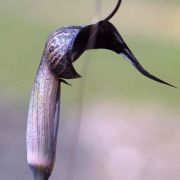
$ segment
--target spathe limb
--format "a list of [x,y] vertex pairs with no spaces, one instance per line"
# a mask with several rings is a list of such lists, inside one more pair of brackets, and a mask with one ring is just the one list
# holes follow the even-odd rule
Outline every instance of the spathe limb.
[[[81,47],[82,50],[84,46],[84,50],[89,49],[108,49],[113,51],[117,53],[118,54],[123,55],[140,73],[149,78],[160,83],[165,84],[172,87],[176,87],[158,78],[151,74],[143,68],[143,67],[138,61],[133,54],[126,44],[117,30],[111,23],[107,21],[107,22],[100,21],[97,25],[92,25],[82,28],[75,41],[74,46]],[[89,34],[90,37],[89,39],[93,40],[95,42],[93,46],[89,46],[87,45],[87,41],[83,41],[83,36]],[[94,26],[98,27],[97,28],[95,33],[90,34],[91,31]],[[81,44],[81,46],[77,46],[80,44]],[[95,39],[93,38],[96,37]]]

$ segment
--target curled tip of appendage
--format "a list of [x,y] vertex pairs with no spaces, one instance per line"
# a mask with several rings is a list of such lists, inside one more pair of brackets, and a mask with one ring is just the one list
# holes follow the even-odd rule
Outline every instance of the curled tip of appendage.
[[103,20],[105,21],[109,21],[116,13],[118,11],[121,4],[122,0],[118,0],[117,4],[113,11]]

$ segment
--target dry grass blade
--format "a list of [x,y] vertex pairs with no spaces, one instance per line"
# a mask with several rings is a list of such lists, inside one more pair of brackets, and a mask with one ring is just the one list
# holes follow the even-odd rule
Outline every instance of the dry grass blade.
[[[88,68],[91,60],[91,56],[87,56],[85,60],[84,59],[83,64],[81,72],[84,76],[83,81],[82,79],[79,83],[77,93],[78,91],[77,98],[78,106],[76,119],[74,120],[76,121],[75,124],[73,132],[71,145],[69,157],[68,161],[67,170],[66,180],[72,180],[74,179],[74,175],[75,159],[77,148],[79,140],[80,131],[82,122],[83,102],[85,87],[87,79]],[[94,19],[97,20],[101,15],[101,0],[96,0],[95,3],[95,15],[96,15]],[[95,43],[95,39],[96,39],[95,37],[93,41],[88,41],[87,48],[88,46],[92,47]],[[93,33],[93,28],[92,31],[91,33]]]

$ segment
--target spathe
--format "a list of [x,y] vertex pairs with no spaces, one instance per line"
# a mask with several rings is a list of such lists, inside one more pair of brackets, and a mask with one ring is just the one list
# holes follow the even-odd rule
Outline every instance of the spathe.
[[[101,21],[95,24],[82,27],[80,26],[69,26],[61,28],[57,30],[50,35],[49,39],[51,39],[48,46],[46,46],[45,50],[48,54],[50,63],[50,67],[55,74],[60,78],[68,79],[72,79],[81,77],[75,70],[72,63],[79,58],[84,51],[90,49],[107,49],[113,51],[118,54],[124,57],[142,74],[147,77],[158,82],[174,87],[176,87],[156,77],[145,70],[135,57],[122,38],[120,34],[114,26],[113,24],[108,21]],[[62,43],[61,48],[63,49],[58,49],[61,53],[62,57],[57,53],[55,58],[53,52],[59,43],[60,44]],[[52,43],[52,38],[56,36],[56,42]],[[65,44],[61,41],[66,42]],[[52,48],[52,51],[49,49]],[[57,34],[58,31],[58,36]]]
[[115,52],[120,55],[123,55],[140,73],[149,78],[155,81],[174,87],[176,87],[156,77],[145,70],[135,57],[122,38],[120,34],[112,23],[108,22],[114,15],[118,10],[121,4],[121,0],[119,0],[115,8],[110,15],[103,20],[98,22],[98,23],[86,26],[67,26],[62,28],[58,28],[58,29],[51,33],[47,41],[43,55],[43,56],[47,61],[51,71],[60,79],[72,79],[81,77],[76,71],[73,66],[72,63],[79,58],[84,51],[90,49],[106,49],[111,50]]
[[117,54],[125,56],[138,71],[149,78],[164,84],[174,87],[176,87],[152,75],[145,70],[138,61],[127,46],[126,44],[117,30],[109,21],[117,11],[121,3],[121,0],[119,0],[115,8],[109,16],[102,21],[98,22],[98,23],[86,26],[68,26],[58,29],[51,33],[47,40],[38,70],[35,79],[31,96],[28,115],[26,140],[27,150],[27,161],[32,170],[35,180],[47,180],[51,174],[54,166],[56,153],[56,147],[60,110],[60,96],[61,82],[68,83],[63,79],[70,79],[79,78],[80,76],[73,67],[73,62],[79,58],[85,50],[92,49],[107,49],[116,52]]

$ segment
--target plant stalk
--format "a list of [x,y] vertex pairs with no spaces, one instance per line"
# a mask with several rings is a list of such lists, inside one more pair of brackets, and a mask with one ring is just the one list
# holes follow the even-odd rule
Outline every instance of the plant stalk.
[[43,173],[41,173],[40,171],[35,174],[34,175],[34,180],[48,180],[48,176],[47,176]]

